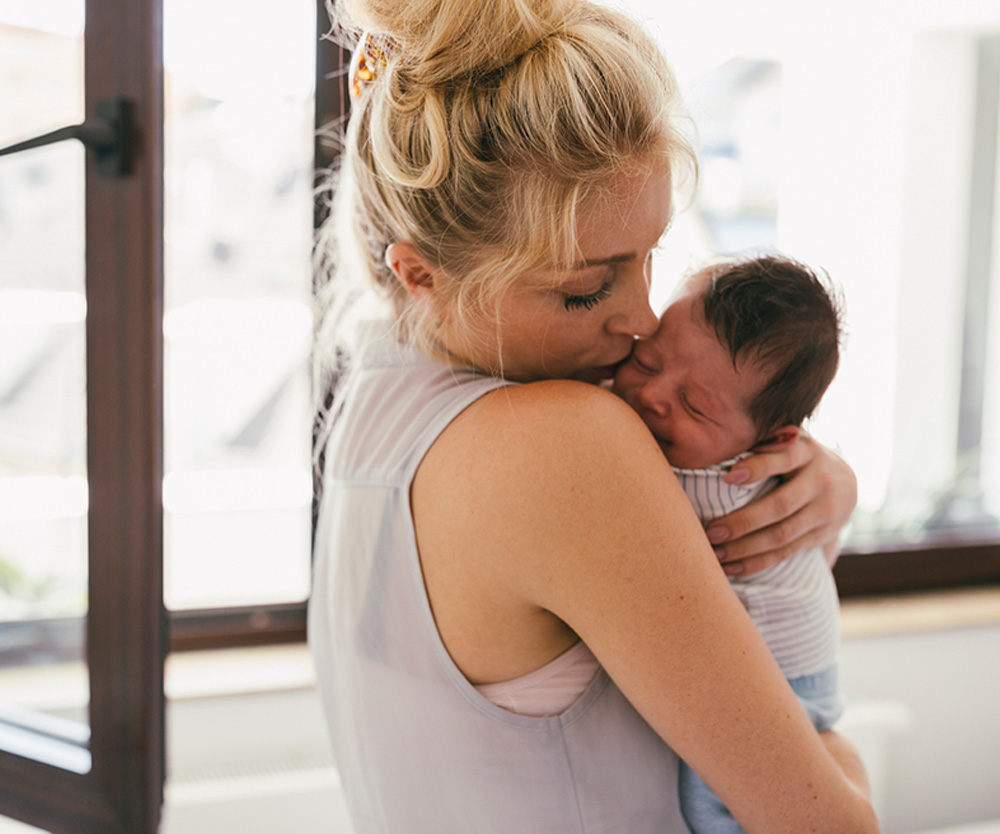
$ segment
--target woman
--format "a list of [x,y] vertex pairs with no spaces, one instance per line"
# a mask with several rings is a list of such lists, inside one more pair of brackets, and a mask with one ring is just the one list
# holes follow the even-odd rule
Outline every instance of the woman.
[[[383,290],[393,315],[363,326],[332,420],[317,537],[310,637],[344,791],[358,832],[684,832],[677,801],[678,754],[705,777],[748,832],[877,832],[857,758],[841,738],[815,733],[729,586],[707,540],[647,429],[629,408],[597,385],[657,323],[647,299],[651,253],[673,215],[671,192],[690,165],[692,154],[679,129],[674,78],[644,31],[617,13],[576,0],[421,0],[351,3],[353,18],[369,30],[357,53],[355,103],[335,209],[337,282],[361,274]],[[776,498],[728,520],[727,558],[755,571],[810,543],[830,543],[853,504],[853,478],[838,461],[806,440],[787,453],[748,460],[747,476],[793,473]]]

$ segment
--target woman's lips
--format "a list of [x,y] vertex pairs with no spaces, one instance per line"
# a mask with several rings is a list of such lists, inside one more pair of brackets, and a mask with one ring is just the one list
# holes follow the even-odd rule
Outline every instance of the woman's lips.
[[576,379],[594,383],[606,381],[612,379],[615,375],[619,367],[626,359],[622,359],[612,364],[603,366],[597,366],[586,369],[574,375]]

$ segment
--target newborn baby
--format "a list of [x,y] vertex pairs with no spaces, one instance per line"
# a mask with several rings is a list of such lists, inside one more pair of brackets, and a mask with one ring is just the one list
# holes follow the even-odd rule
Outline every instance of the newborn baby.
[[[802,421],[812,413],[835,375],[839,358],[840,324],[836,303],[817,275],[796,261],[776,255],[730,261],[698,271],[687,280],[662,317],[653,337],[637,341],[631,358],[616,373],[613,390],[634,408],[650,429],[704,524],[746,505],[777,486],[778,478],[749,485],[728,485],[722,478],[736,463],[753,452],[780,450],[796,441]],[[831,727],[843,710],[837,679],[838,641],[838,598],[832,574],[820,548],[812,548],[759,573],[729,579],[817,730]],[[680,781],[682,809],[693,834],[744,831],[713,792],[695,772],[682,763]]]

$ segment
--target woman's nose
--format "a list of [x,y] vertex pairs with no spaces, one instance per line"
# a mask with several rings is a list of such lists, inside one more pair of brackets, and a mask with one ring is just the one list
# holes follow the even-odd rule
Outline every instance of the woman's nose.
[[649,337],[656,331],[659,323],[658,318],[650,306],[647,283],[643,280],[632,282],[629,293],[622,299],[623,307],[607,321],[607,332],[625,334],[635,337]]

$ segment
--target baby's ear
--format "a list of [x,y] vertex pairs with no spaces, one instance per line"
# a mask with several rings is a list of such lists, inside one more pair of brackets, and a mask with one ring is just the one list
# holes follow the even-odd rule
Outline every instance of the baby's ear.
[[752,451],[757,452],[771,452],[783,450],[794,444],[797,440],[800,434],[800,429],[796,426],[789,425],[780,428],[772,432],[764,439],[758,443],[753,447]]

